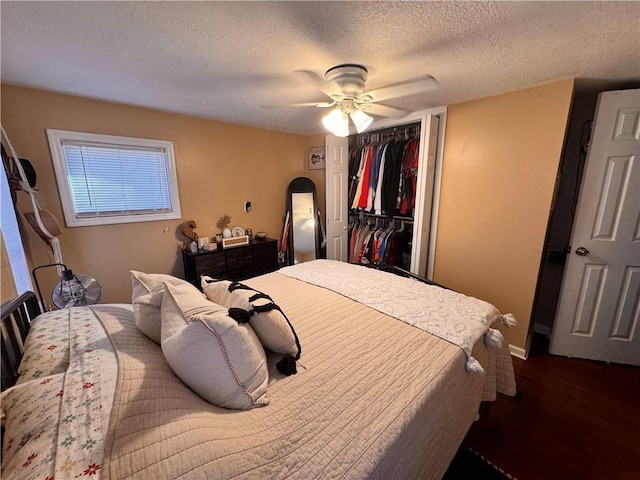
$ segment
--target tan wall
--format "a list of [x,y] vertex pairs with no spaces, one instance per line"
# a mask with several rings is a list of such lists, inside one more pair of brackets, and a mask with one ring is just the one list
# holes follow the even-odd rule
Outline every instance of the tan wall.
[[574,85],[573,79],[448,107],[434,275],[436,281],[459,291],[491,302],[504,313],[512,312],[520,323],[508,333],[507,341],[524,349],[528,330],[555,182],[562,150]]
[[[179,246],[184,237],[179,233],[182,221],[196,220],[198,235],[210,236],[218,232],[215,221],[225,213],[232,217],[231,226],[249,227],[256,231],[266,231],[272,237],[279,238],[282,228],[286,189],[290,180],[300,175],[312,177],[324,199],[324,170],[308,172],[306,164],[306,150],[317,142],[307,137],[235,125],[146,109],[104,102],[6,85],[2,85],[2,122],[19,156],[30,159],[37,171],[41,205],[53,213],[64,224],[63,216],[45,130],[49,128],[173,141],[174,146],[182,212],[181,220],[87,227],[64,228],[60,237],[65,263],[76,272],[89,274],[98,278],[104,288],[103,302],[130,302],[130,282],[128,270],[182,274],[183,269]],[[49,262],[42,243],[30,238],[27,254],[35,265]],[[245,200],[252,201],[252,211],[244,214],[242,206]],[[21,193],[19,202],[22,207],[28,207],[26,195]]]

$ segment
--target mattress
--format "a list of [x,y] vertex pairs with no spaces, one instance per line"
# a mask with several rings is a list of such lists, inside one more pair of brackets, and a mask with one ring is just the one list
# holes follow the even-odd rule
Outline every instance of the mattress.
[[[229,410],[210,405],[190,390],[173,374],[159,347],[136,329],[130,305],[101,305],[84,310],[106,334],[115,353],[111,356],[112,368],[100,367],[118,373],[112,381],[99,382],[102,400],[80,422],[88,432],[93,422],[102,433],[94,448],[76,448],[78,455],[85,453],[90,459],[64,457],[64,438],[58,432],[69,418],[64,395],[83,390],[83,378],[75,379],[56,404],[51,402],[71,371],[82,372],[73,356],[86,357],[81,347],[70,349],[69,367],[63,372],[55,372],[48,383],[40,386],[41,378],[17,386],[33,400],[38,392],[43,397],[30,406],[31,411],[49,408],[50,414],[41,434],[33,434],[25,441],[18,421],[8,425],[4,448],[3,474],[15,478],[30,478],[28,471],[36,458],[25,468],[34,446],[44,439],[56,445],[39,453],[40,473],[62,478],[84,474],[107,479],[144,478],[413,478],[440,479],[478,411],[481,400],[495,398],[496,390],[513,393],[513,372],[507,350],[487,348],[481,340],[473,348],[473,357],[484,367],[484,375],[472,374],[465,369],[467,356],[463,350],[449,342],[328,289],[274,272],[245,282],[249,286],[269,294],[285,312],[297,331],[303,351],[296,376],[282,376],[274,368],[279,356],[269,355],[269,406],[245,411]],[[11,438],[14,451],[4,452]],[[94,323],[81,316],[82,325]],[[14,404],[21,397],[14,393]],[[10,416],[21,418],[17,411]],[[42,395],[43,387],[51,391]]]

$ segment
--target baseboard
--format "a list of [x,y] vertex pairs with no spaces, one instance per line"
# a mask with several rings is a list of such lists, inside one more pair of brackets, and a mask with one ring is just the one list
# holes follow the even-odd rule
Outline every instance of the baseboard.
[[509,344],[509,350],[511,355],[526,361],[526,353],[525,349]]
[[549,326],[534,323],[534,332],[537,333],[542,334],[549,338],[551,335],[551,327]]

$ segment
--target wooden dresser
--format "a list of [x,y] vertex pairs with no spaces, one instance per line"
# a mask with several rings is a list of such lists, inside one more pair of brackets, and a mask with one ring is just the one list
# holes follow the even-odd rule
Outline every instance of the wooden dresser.
[[218,250],[212,251],[199,251],[195,253],[188,251],[183,251],[183,256],[185,275],[185,279],[199,287],[199,279],[201,275],[208,275],[217,279],[240,280],[278,270],[278,240],[269,238],[264,240],[255,240],[246,245],[235,246],[224,249],[220,246]]

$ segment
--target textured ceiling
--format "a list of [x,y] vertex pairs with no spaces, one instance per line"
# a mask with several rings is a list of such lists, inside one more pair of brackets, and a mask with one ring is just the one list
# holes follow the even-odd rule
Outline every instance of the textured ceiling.
[[304,69],[323,75],[329,67],[343,63],[360,63],[369,69],[368,90],[431,73],[440,86],[434,91],[385,103],[417,110],[508,92],[569,77],[600,81],[640,81],[640,2],[624,2],[21,2],[1,1],[1,66],[2,82],[142,106],[230,122],[304,134],[321,132],[321,111],[315,107],[266,109],[262,105],[328,100],[305,77],[293,72]]

